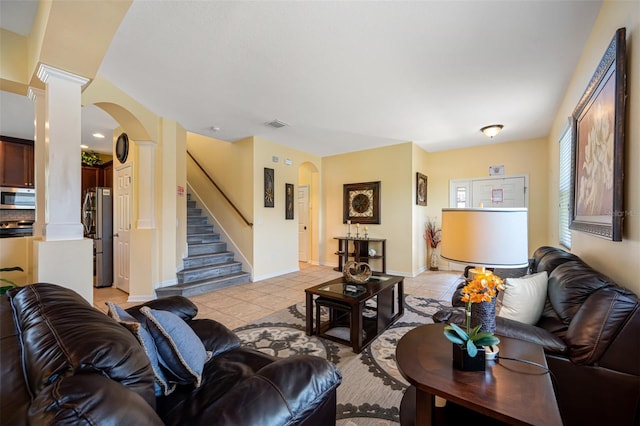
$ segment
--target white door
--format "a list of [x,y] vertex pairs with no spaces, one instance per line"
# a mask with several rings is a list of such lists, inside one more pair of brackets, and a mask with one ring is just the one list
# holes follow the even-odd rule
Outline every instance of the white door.
[[527,207],[526,181],[525,176],[514,176],[514,177],[475,179],[472,182],[472,206],[477,207],[482,206],[486,208],[514,207]]
[[528,177],[525,175],[517,176],[506,176],[483,178],[452,180],[450,182],[450,196],[449,207],[454,208],[477,208],[481,206],[487,208],[512,207],[528,207]]
[[299,231],[299,261],[304,262],[308,262],[309,258],[309,241],[308,237],[309,233],[309,186],[298,186],[298,209]]
[[131,224],[132,168],[129,164],[116,170],[115,183],[115,191],[114,228],[116,232],[114,235],[114,268],[115,284],[117,288],[129,293],[130,275],[130,236]]

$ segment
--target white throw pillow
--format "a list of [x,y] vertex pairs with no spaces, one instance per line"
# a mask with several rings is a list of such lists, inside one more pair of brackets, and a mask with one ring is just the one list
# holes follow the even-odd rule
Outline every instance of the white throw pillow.
[[497,315],[501,317],[506,318],[533,325],[537,323],[543,311],[547,295],[547,287],[548,275],[546,271],[530,275],[519,278],[506,278],[505,290],[501,291],[498,297],[497,306]]

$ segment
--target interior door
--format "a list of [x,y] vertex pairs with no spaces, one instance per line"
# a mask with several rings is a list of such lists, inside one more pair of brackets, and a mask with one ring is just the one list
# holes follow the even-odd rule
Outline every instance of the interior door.
[[117,288],[129,293],[130,277],[130,239],[131,223],[132,169],[130,164],[116,170],[116,184],[114,224],[115,231],[114,238],[114,243],[115,251],[114,256],[115,284]]
[[525,176],[516,176],[512,177],[479,179],[472,180],[472,198],[474,207],[478,207],[481,205],[486,208],[498,208],[502,207],[513,208],[518,208],[527,207],[526,192],[526,181]]
[[298,209],[299,231],[299,262],[308,262],[309,258],[309,216],[309,186],[298,186]]

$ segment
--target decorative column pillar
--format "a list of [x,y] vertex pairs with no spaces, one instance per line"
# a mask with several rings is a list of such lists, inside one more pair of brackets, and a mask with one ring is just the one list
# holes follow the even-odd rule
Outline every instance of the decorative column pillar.
[[155,223],[155,151],[156,143],[152,141],[134,141],[139,148],[138,159],[138,212],[137,229],[155,229]]
[[46,85],[43,108],[39,108],[39,98],[36,93],[36,142],[38,147],[43,144],[42,135],[44,135],[44,149],[36,150],[43,159],[36,157],[36,168],[38,199],[37,209],[39,221],[38,225],[41,238],[34,239],[34,257],[33,278],[35,282],[46,282],[55,283],[74,290],[89,302],[93,304],[93,241],[84,238],[81,220],[81,89],[89,80],[43,64],[39,67],[37,75]]
[[31,86],[28,93],[29,98],[34,102],[35,106],[34,141],[34,177],[36,193],[36,205],[35,222],[33,228],[33,235],[37,238],[42,238],[44,233],[45,217],[46,195],[45,165],[47,156],[45,138],[46,140],[46,104],[45,99],[46,95],[45,91]]
[[45,219],[44,238],[48,241],[83,239],[84,235],[81,219],[81,89],[88,79],[41,64],[37,74],[38,78],[46,84],[45,109],[45,142],[47,146],[45,162]]

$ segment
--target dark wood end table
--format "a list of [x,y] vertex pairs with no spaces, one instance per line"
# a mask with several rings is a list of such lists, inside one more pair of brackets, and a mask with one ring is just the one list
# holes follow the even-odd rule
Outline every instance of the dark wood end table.
[[[350,336],[348,341],[323,334],[324,329],[331,324],[326,324],[316,327],[315,333],[327,338],[351,345],[354,352],[358,353],[404,314],[404,277],[375,273],[366,284],[354,284],[346,282],[343,277],[332,280],[306,289],[306,335],[314,335],[314,296],[318,296],[322,302],[326,301],[329,308],[331,304],[339,304],[342,311],[349,313]],[[364,304],[375,296],[377,302],[375,319],[367,320],[363,318]]]
[[[401,424],[432,425],[435,418],[435,399],[436,395],[461,406],[506,423],[518,425],[563,425],[549,373],[537,366],[505,359],[487,362],[486,371],[460,371],[452,367],[452,343],[443,336],[444,324],[430,324],[417,327],[401,337],[396,350],[397,368],[416,390],[405,393],[405,398],[415,398],[415,401],[402,401]],[[500,337],[499,356],[528,360],[547,367],[543,348],[537,344],[515,339]],[[412,411],[408,407],[416,407]]]

